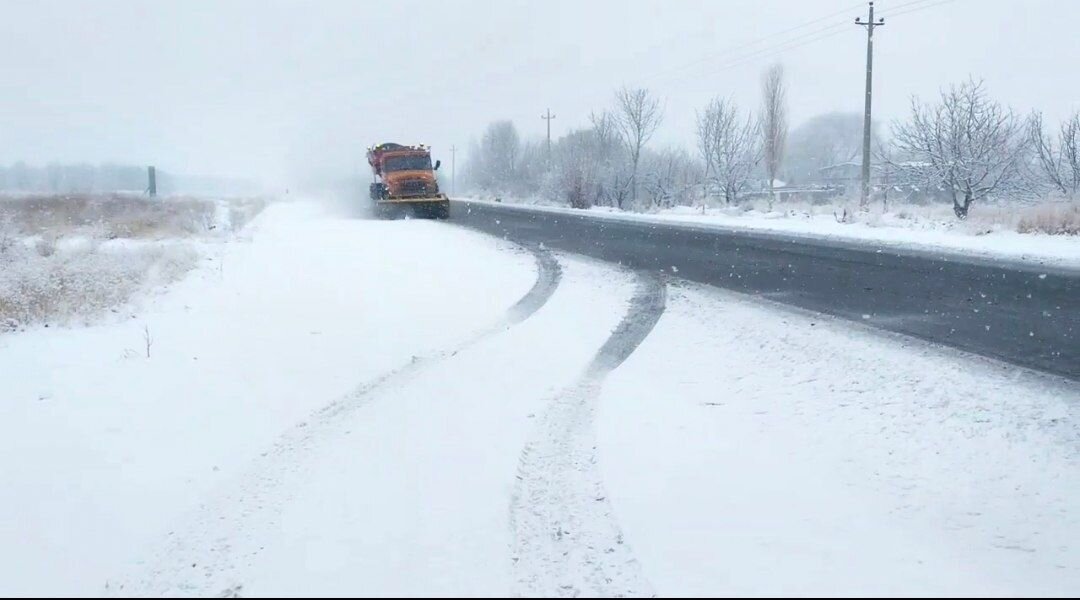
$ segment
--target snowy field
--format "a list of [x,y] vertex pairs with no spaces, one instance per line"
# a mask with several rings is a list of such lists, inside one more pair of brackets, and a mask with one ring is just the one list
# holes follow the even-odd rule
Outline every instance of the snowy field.
[[1073,595],[1080,586],[1080,389],[1076,384],[833,319],[571,256],[530,250],[438,221],[371,221],[310,201],[273,204],[214,255],[165,291],[143,294],[135,315],[61,327],[28,326],[0,337],[0,479],[0,593],[7,595],[407,595],[814,595],[902,594]]
[[111,313],[122,318],[138,311],[138,307],[127,303],[148,292],[161,292],[203,260],[213,261],[223,245],[266,205],[267,198],[221,198],[211,199],[174,196],[151,198],[137,194],[1,194],[0,203],[0,333],[44,325],[89,323]]
[[[1003,259],[1080,269],[1080,203],[1058,203],[1027,207],[977,206],[966,221],[957,220],[948,205],[895,205],[886,212],[878,204],[865,213],[858,211],[857,204],[815,205],[808,203],[775,204],[775,210],[769,210],[764,201],[756,201],[743,207],[708,208],[680,206],[651,213],[621,211],[607,207],[593,207],[587,214],[603,218],[636,220],[761,231],[788,235],[943,253],[952,253],[998,260]],[[543,210],[582,214],[581,210],[552,206],[527,200],[519,202],[503,202],[507,207],[519,204]],[[1042,230],[1054,228],[1072,233],[1049,235]],[[842,221],[846,208],[848,222]],[[490,198],[470,200],[490,202]]]

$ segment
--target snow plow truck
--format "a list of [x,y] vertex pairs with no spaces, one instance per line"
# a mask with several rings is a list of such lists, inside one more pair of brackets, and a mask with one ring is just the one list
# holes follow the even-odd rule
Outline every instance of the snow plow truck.
[[394,143],[382,143],[368,148],[367,159],[372,169],[374,181],[370,184],[370,196],[376,216],[380,218],[390,218],[409,214],[444,219],[449,217],[450,208],[448,196],[440,192],[435,173],[442,161],[431,162],[430,147],[423,145],[408,146]]

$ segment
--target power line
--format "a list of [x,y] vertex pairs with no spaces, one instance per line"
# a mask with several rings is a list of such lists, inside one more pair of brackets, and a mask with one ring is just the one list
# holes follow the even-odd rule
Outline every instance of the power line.
[[892,12],[912,5],[923,4],[934,0],[908,0],[910,1],[895,5],[890,4],[883,7],[879,16],[890,16]]
[[822,34],[808,39],[796,38],[762,50],[742,56],[713,70],[715,72],[726,70],[753,62],[759,59],[780,55],[789,50],[807,45],[845,32],[847,23],[838,23],[815,33]]
[[924,6],[920,6],[896,13],[886,13],[886,16],[893,18],[931,8],[953,2],[956,0],[941,0]]
[[[859,3],[854,5],[800,24],[733,46],[719,52],[673,68],[664,70],[645,77],[641,81],[648,81],[688,69],[707,62],[739,52],[779,36],[796,31],[846,13],[863,4]],[[802,35],[809,35],[815,32],[810,32]]]
[[[642,81],[650,81],[687,70],[702,64],[724,58],[731,59],[707,70],[712,74],[783,54],[790,51],[844,33],[847,22],[832,23],[803,32],[788,39],[778,40],[771,44],[760,46],[764,42],[825,22],[862,5],[861,2],[844,9],[829,13],[802,23],[727,48],[719,52],[645,77]],[[917,12],[952,2],[956,0],[911,0],[883,9],[881,15],[892,18]],[[421,88],[396,93],[394,98],[388,98],[374,105],[380,107],[393,107],[403,98],[418,94]],[[311,81],[311,85],[321,85],[339,77],[332,76]],[[680,81],[693,75],[676,77],[670,81]]]
[[[845,32],[847,23],[843,22],[828,26],[753,52],[739,57],[714,69],[710,69],[710,72],[718,72],[748,64],[760,59],[770,58],[824,39],[830,38]],[[897,16],[916,12],[956,1],[954,0],[939,0],[930,4],[922,6],[915,6],[899,13],[892,13],[885,11],[883,15],[893,18]],[[892,8],[894,11],[901,8],[925,3],[932,0],[913,0]],[[814,37],[805,38],[816,33],[821,34]]]

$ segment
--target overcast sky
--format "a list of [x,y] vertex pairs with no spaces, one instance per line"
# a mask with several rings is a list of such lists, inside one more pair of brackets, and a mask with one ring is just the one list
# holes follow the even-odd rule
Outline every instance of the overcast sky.
[[[848,1],[745,1],[613,0],[302,2],[173,0],[62,2],[0,0],[0,162],[101,161],[153,164],[174,172],[256,177],[281,185],[309,172],[346,173],[362,168],[364,147],[376,141],[424,142],[448,163],[450,144],[466,149],[491,119],[512,118],[524,136],[543,136],[542,112],[549,106],[555,114],[553,136],[585,123],[590,110],[605,108],[618,85],[647,86],[666,100],[666,120],[654,144],[691,144],[695,111],[714,95],[730,97],[746,107],[757,107],[762,69],[781,61],[788,72],[790,121],[795,125],[820,112],[862,110],[866,32],[852,23],[867,5]],[[994,96],[1022,113],[1038,107],[1053,121],[1080,107],[1080,36],[1080,1],[928,0],[877,0],[887,25],[875,33],[875,117],[885,121],[904,115],[911,94],[930,97],[942,86],[973,76],[983,78]]]

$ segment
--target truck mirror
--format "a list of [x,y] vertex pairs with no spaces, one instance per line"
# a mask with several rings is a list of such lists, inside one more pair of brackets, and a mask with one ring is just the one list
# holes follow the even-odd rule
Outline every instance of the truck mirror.
[[434,167],[434,170],[438,170],[441,164],[441,160],[436,160]]

